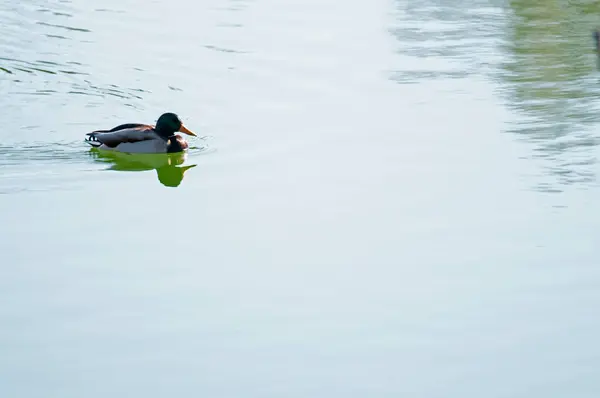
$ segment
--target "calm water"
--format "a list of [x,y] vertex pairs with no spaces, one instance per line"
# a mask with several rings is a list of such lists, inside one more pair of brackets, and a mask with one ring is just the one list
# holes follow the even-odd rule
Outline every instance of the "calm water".
[[[600,388],[599,308],[600,304],[600,192],[596,178],[600,123],[600,76],[590,33],[600,21],[600,8],[563,1],[426,0],[422,1],[246,0],[166,1],[0,0],[0,210],[0,292],[0,394],[3,398],[226,397],[597,398]],[[175,111],[198,136],[186,159],[146,161],[112,160],[91,153],[82,140],[86,132],[127,122],[153,123],[163,111]]]

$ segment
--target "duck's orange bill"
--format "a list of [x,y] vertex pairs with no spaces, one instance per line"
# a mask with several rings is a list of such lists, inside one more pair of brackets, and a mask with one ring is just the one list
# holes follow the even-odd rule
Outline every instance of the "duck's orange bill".
[[181,132],[191,136],[195,136],[196,137],[197,135],[191,131],[187,129],[184,125],[181,125],[179,132]]

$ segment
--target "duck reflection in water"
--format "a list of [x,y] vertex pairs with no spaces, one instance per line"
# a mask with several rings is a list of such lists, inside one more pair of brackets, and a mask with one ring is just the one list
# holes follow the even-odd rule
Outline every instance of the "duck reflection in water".
[[181,166],[185,161],[187,157],[187,153],[157,154],[129,154],[125,153],[100,151],[94,148],[90,149],[90,156],[97,161],[104,163],[109,164],[108,170],[133,172],[142,171],[156,170],[159,182],[168,187],[178,187],[181,183],[186,171],[196,166],[196,164],[185,166]]

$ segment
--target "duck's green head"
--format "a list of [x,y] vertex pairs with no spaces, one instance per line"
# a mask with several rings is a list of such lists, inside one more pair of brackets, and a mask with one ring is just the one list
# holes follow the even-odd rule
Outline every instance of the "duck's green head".
[[196,134],[186,128],[181,121],[178,116],[174,113],[163,113],[157,121],[155,129],[161,136],[168,137],[173,135],[177,132],[181,132],[191,136],[197,136]]

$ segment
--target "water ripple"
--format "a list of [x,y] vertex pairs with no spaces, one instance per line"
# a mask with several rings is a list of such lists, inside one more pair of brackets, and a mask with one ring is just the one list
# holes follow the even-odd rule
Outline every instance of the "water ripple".
[[[501,10],[475,0],[468,1],[464,7],[457,7],[454,3],[443,0],[437,0],[426,2],[398,2],[396,13],[398,24],[389,31],[397,39],[398,53],[406,57],[403,69],[391,72],[391,79],[399,83],[419,83],[434,79],[454,79],[487,73],[492,67],[488,61],[493,50],[494,43],[492,39],[497,33],[496,24],[501,15]],[[445,61],[440,63],[431,60]],[[435,68],[433,64],[440,65]]]
[[[53,96],[62,97],[59,101],[66,103],[70,95],[81,95],[89,97],[112,98],[123,101],[137,109],[141,106],[135,102],[143,100],[148,91],[134,84],[120,85],[100,80],[96,74],[97,66],[85,53],[85,46],[89,46],[89,40],[82,40],[83,36],[93,32],[85,23],[90,21],[80,17],[69,1],[49,4],[40,5],[23,3],[8,5],[0,5],[0,16],[5,14],[11,18],[18,14],[19,19],[7,19],[0,29],[0,74],[5,78],[1,85],[7,94],[14,96]],[[51,53],[37,47],[50,39],[65,42],[53,44]],[[74,45],[78,45],[78,50],[74,51]],[[12,104],[17,99],[12,98]]]
[[9,146],[0,144],[0,166],[17,165],[32,163],[46,162],[57,163],[76,163],[86,161],[85,152],[81,150],[83,147],[80,142],[68,141],[63,142],[43,143],[18,143]]

